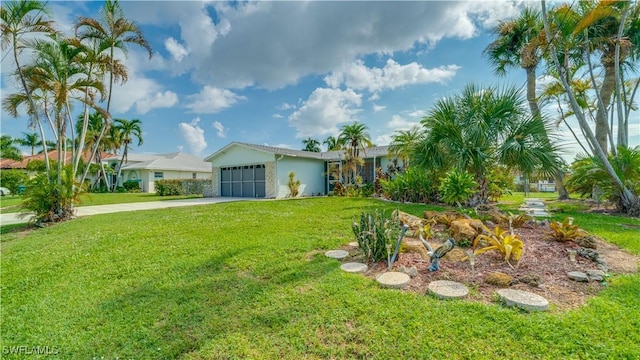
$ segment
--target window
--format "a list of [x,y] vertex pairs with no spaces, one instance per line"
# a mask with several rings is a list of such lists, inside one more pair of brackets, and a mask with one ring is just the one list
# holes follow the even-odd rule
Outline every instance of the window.
[[154,172],[154,179],[163,179],[163,172]]
[[193,172],[192,175],[192,179],[196,179],[197,177],[197,173]]

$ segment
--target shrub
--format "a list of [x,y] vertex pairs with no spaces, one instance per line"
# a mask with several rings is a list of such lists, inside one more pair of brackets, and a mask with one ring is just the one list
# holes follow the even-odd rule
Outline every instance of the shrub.
[[494,166],[490,171],[488,176],[489,184],[488,190],[490,200],[495,201],[505,194],[509,194],[517,188],[514,182],[514,177],[510,171],[506,167],[502,166]]
[[547,237],[550,239],[561,242],[565,242],[570,240],[573,241],[577,238],[584,234],[578,225],[573,225],[573,217],[566,217],[561,224],[559,221],[553,221],[549,224],[551,231],[547,232]]
[[125,181],[123,184],[124,189],[127,191],[132,192],[130,191],[140,190],[140,184],[138,181],[132,180],[128,180],[130,181]]
[[387,198],[396,201],[418,203],[426,203],[436,200],[437,194],[434,179],[429,176],[426,172],[416,168],[410,167],[403,173],[399,174],[394,178],[390,180],[380,180],[380,184],[382,189],[382,194]]
[[155,181],[155,186],[156,194],[160,196],[183,195],[200,194],[204,194],[206,186],[211,184],[211,179],[164,179]]
[[519,236],[512,233],[497,226],[492,233],[486,226],[483,226],[485,233],[477,236],[473,242],[473,248],[475,249],[481,241],[487,241],[488,246],[475,250],[473,255],[479,255],[486,252],[494,250],[498,251],[503,255],[506,262],[508,263],[511,258],[517,261],[520,259],[524,249],[524,245]]
[[53,171],[50,176],[45,173],[39,174],[28,182],[23,201],[20,205],[22,216],[27,216],[33,214],[33,220],[38,223],[54,222],[68,219],[73,216],[74,206],[78,203],[80,194],[84,191],[84,187],[73,177],[73,170],[72,165],[67,165],[62,170],[59,184],[57,181],[57,172]]
[[476,192],[477,184],[473,179],[472,175],[465,172],[460,172],[456,170],[452,170],[442,179],[442,183],[439,188],[440,199],[447,204],[460,206],[467,203],[471,196]]
[[363,252],[369,262],[375,262],[387,259],[393,252],[392,246],[399,237],[401,233],[401,223],[396,213],[390,217],[386,217],[383,213],[376,211],[373,213],[362,213],[358,222],[354,222],[352,227],[358,243],[359,247]]
[[0,173],[0,185],[7,188],[11,191],[11,194],[18,194],[18,185],[25,185],[29,178],[25,172],[21,170],[9,169],[11,170],[2,170]]
[[290,197],[297,197],[299,193],[299,188],[301,184],[300,180],[295,180],[295,174],[292,170],[288,175],[289,179],[288,185],[290,192]]

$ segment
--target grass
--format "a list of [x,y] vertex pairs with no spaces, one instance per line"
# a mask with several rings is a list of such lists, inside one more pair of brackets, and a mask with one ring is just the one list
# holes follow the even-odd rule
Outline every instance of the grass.
[[[153,193],[88,193],[81,195],[79,206],[107,205],[111,204],[128,203],[155,201],[160,201],[201,197],[201,195],[189,195],[167,196],[159,196]],[[19,212],[18,206],[22,200],[22,197],[17,195],[13,195],[11,196],[6,196],[1,198],[0,209],[0,213],[12,213]]]
[[[635,358],[640,354],[640,275],[613,276],[608,288],[582,308],[563,313],[525,313],[495,305],[485,305],[463,301],[440,301],[426,295],[383,289],[365,277],[340,271],[338,261],[324,257],[323,252],[354,240],[349,223],[364,210],[383,209],[389,212],[396,208],[417,215],[432,207],[336,197],[281,201],[242,202],[160,210],[110,214],[82,218],[26,234],[11,233],[2,245],[1,320],[1,348],[23,345],[56,347],[58,358],[216,359],[223,358],[285,359],[368,358],[530,358],[534,359]],[[637,230],[610,226],[624,235],[637,240]]]

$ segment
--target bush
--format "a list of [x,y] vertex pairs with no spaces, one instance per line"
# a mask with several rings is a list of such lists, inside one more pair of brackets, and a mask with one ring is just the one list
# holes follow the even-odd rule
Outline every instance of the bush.
[[29,179],[28,175],[24,171],[11,169],[12,170],[2,170],[0,173],[0,186],[8,188],[11,192],[11,194],[18,194],[18,185],[25,185]]
[[128,180],[130,181],[125,181],[123,184],[123,186],[125,190],[130,192],[133,191],[140,190],[140,182],[133,180]]
[[387,198],[396,201],[418,203],[425,203],[433,201],[437,198],[436,186],[435,185],[436,181],[425,172],[416,168],[410,167],[405,172],[398,175],[394,178],[390,180],[380,180],[380,184],[382,189],[382,194]]
[[84,191],[84,187],[73,178],[73,170],[72,165],[67,165],[62,170],[59,184],[57,181],[57,172],[52,171],[51,175],[44,173],[38,175],[28,182],[23,201],[20,205],[22,216],[33,215],[36,222],[39,223],[56,222],[68,219],[73,216],[74,206],[78,203],[80,194]]
[[461,172],[454,170],[450,172],[443,178],[442,183],[439,188],[440,196],[441,200],[450,205],[459,205],[466,204],[472,195],[476,192],[477,184],[473,179],[472,175],[465,172]]
[[359,222],[354,222],[352,227],[358,243],[359,247],[363,252],[369,262],[375,262],[385,260],[392,255],[393,250],[392,246],[399,237],[401,233],[401,223],[395,211],[390,218],[385,217],[384,213],[381,213],[376,210],[373,214],[369,213],[362,213]]
[[300,180],[295,180],[295,174],[292,170],[288,175],[289,178],[288,185],[290,192],[289,196],[292,197],[297,197],[299,193],[299,188],[301,184]]
[[211,184],[211,179],[172,179],[170,180],[159,180],[155,181],[155,186],[156,194],[160,196],[183,195],[204,194],[206,186]]

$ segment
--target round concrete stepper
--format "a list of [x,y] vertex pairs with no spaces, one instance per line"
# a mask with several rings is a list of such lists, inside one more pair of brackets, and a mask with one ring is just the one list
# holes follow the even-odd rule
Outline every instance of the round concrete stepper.
[[438,280],[430,283],[428,287],[428,292],[436,297],[440,299],[456,299],[463,298],[468,296],[469,292],[468,288],[464,285],[460,283],[452,281],[444,280]]
[[376,279],[378,283],[385,287],[392,288],[396,288],[400,289],[404,288],[409,284],[410,280],[410,276],[406,274],[399,272],[387,272],[379,275]]
[[504,301],[506,306],[514,306],[529,311],[547,311],[550,303],[544,298],[536,294],[529,292],[511,289],[501,289],[496,292],[500,298]]
[[363,273],[367,271],[368,267],[366,264],[355,262],[348,262],[350,263],[345,263],[340,266],[341,270],[352,273]]
[[347,251],[343,250],[330,250],[325,253],[325,256],[336,259],[341,260],[347,257],[349,254]]

